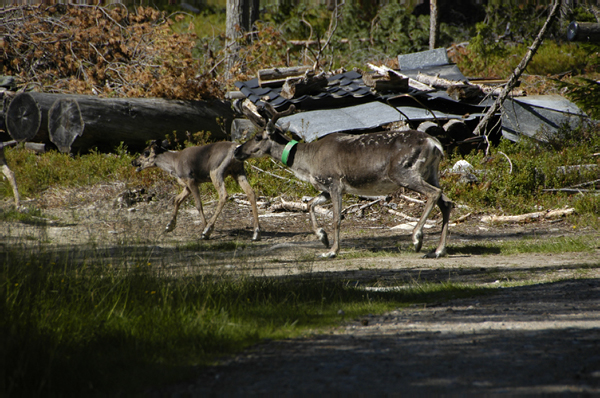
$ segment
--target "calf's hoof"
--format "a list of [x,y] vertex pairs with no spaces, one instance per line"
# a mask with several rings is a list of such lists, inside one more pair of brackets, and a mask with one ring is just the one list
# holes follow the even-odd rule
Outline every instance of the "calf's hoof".
[[171,232],[175,229],[176,223],[175,221],[170,221],[166,227],[164,232],[167,233]]
[[261,239],[261,233],[260,229],[255,229],[254,232],[252,239],[252,241],[260,241]]

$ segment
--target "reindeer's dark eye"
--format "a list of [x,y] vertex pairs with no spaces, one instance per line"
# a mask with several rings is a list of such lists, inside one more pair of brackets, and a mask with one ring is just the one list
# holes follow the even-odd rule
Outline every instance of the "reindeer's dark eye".
[[150,155],[150,151],[149,150],[145,150],[147,151],[144,151],[143,155],[145,156],[143,157],[148,157]]

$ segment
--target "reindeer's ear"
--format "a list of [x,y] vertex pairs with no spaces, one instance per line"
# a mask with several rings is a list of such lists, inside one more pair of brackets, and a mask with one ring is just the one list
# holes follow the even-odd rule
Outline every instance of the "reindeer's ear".
[[161,145],[160,145],[163,149],[168,150],[170,149],[170,142],[166,139],[162,141]]

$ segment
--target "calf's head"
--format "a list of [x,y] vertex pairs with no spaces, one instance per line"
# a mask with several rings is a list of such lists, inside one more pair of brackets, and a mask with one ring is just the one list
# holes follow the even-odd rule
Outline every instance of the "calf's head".
[[136,172],[140,171],[147,168],[156,167],[156,160],[159,155],[167,150],[159,141],[153,140],[148,147],[143,150],[139,157],[132,161],[132,166],[136,167]]

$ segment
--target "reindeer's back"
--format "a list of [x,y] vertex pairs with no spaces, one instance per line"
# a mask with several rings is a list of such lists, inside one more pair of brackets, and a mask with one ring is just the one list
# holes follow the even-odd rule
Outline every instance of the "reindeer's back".
[[236,175],[244,172],[243,163],[233,158],[233,154],[236,144],[228,141],[223,141],[200,146],[188,147],[181,151],[179,155],[182,160],[180,164],[182,169],[177,173],[194,179],[198,182],[206,182],[210,181],[210,174],[211,170],[220,170],[224,177],[230,175]]
[[338,133],[327,135],[315,143],[315,155],[331,162],[337,159],[343,164],[349,164],[355,167],[368,166],[372,169],[378,163],[389,163],[391,156],[406,158],[417,156],[419,152],[424,151],[438,152],[441,157],[444,149],[437,139],[423,132],[416,130],[406,130],[404,131],[389,131],[361,134],[354,134]]

